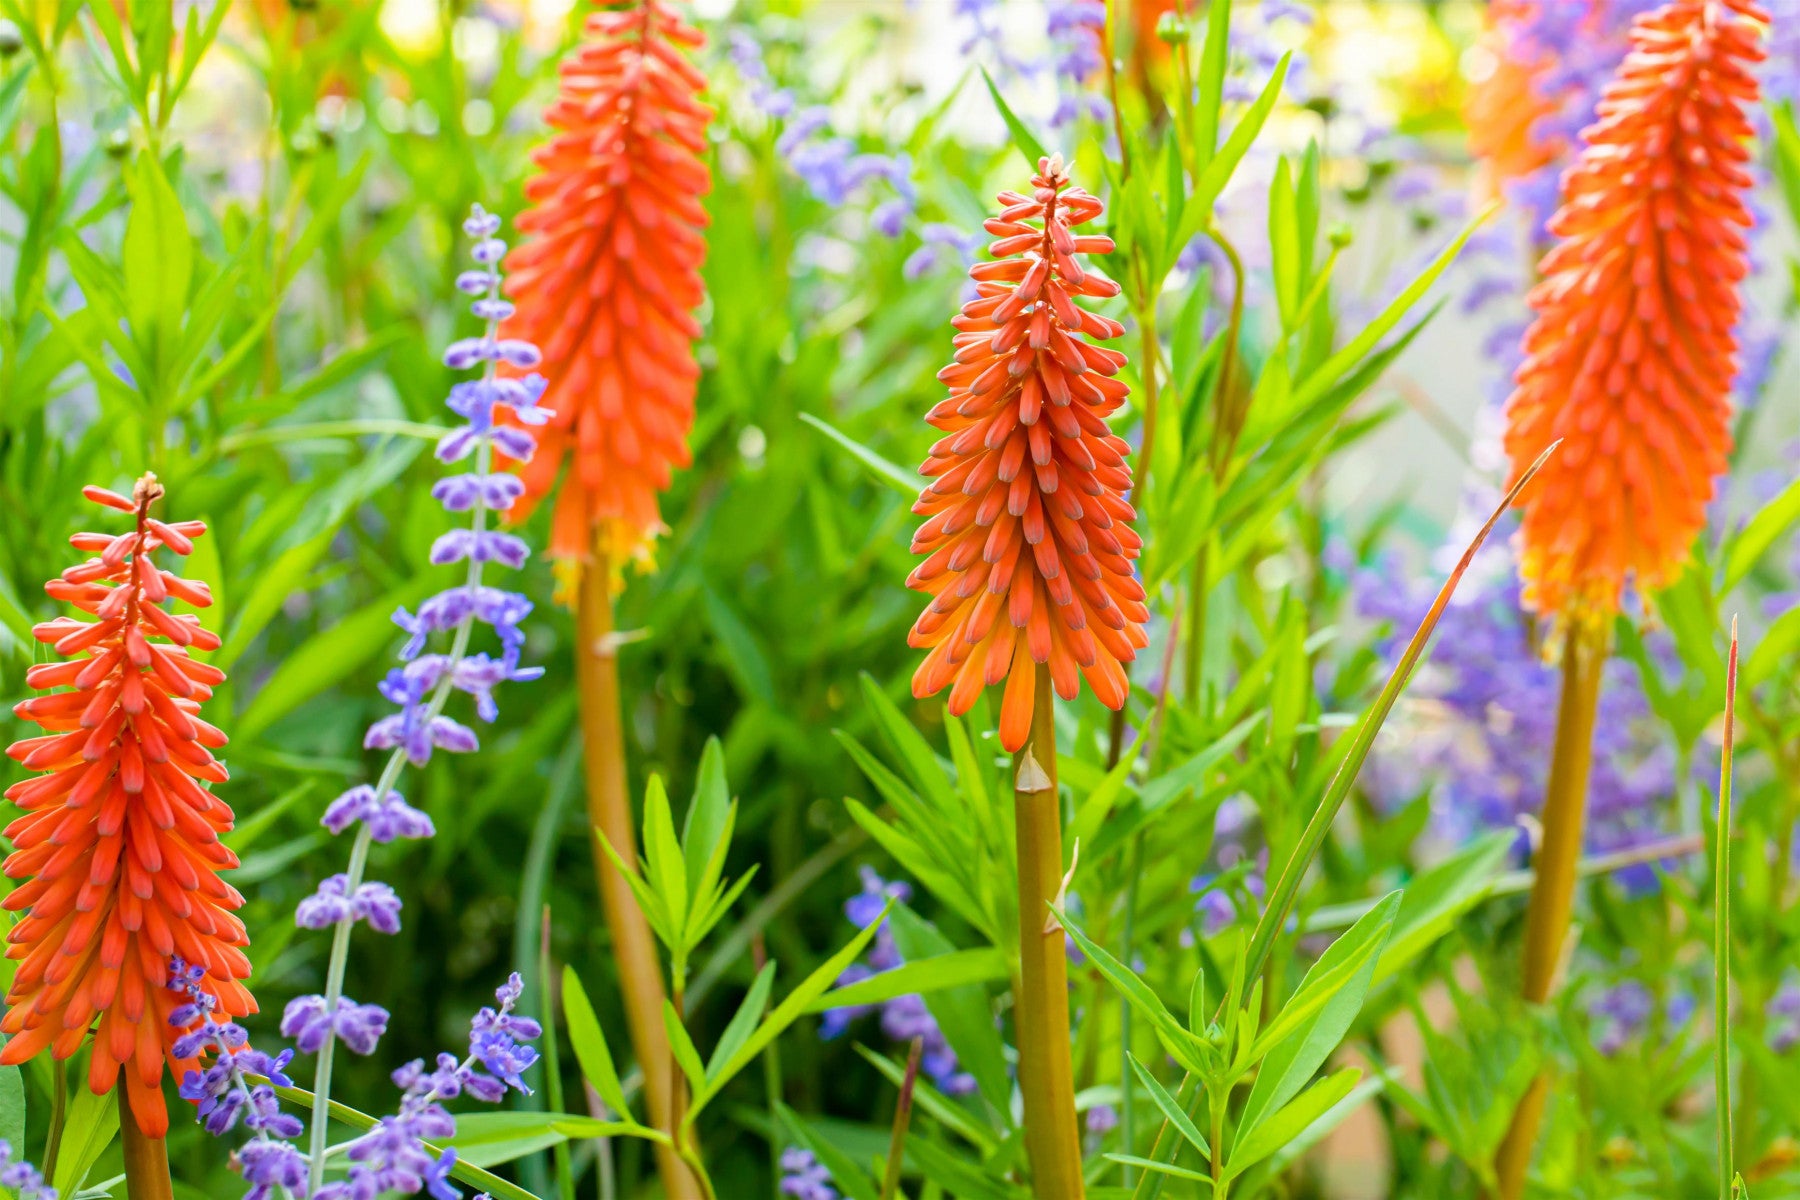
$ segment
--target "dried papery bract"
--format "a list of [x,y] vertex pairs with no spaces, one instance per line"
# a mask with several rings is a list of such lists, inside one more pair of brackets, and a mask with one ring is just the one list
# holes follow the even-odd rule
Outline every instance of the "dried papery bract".
[[239,893],[219,876],[238,862],[219,836],[232,828],[232,810],[203,785],[226,782],[227,770],[212,754],[227,738],[198,713],[224,675],[190,654],[217,649],[220,641],[193,616],[166,611],[170,599],[201,608],[212,603],[206,584],[173,574],[152,560],[158,550],[186,556],[206,527],[198,521],[165,523],[150,514],[164,489],[146,474],[130,499],[93,486],[84,490],[90,501],[135,517],[124,534],[78,533],[70,543],[97,556],[65,571],[45,591],[95,619],[61,618],[35,626],[33,634],[67,660],[30,668],[29,686],[49,693],[17,704],[15,713],[46,731],[10,746],[9,755],[40,775],[10,787],[5,796],[25,812],[4,831],[13,845],[4,874],[23,883],[0,903],[23,916],[9,934],[7,956],[18,964],[0,1028],[9,1035],[0,1063],[17,1064],[48,1048],[58,1060],[73,1056],[94,1029],[88,1085],[102,1094],[122,1081],[135,1125],[151,1139],[165,1136],[169,1123],[161,1088],[165,1064],[179,1080],[195,1063],[175,1058],[176,1030],[167,1019],[180,1000],[164,987],[172,955],[205,968],[200,985],[215,998],[219,1020],[257,1011],[244,981],[250,973]]
[[700,200],[710,188],[706,132],[712,111],[697,100],[706,80],[684,55],[702,44],[702,36],[662,0],[640,0],[626,7],[589,15],[582,41],[561,66],[561,89],[545,118],[555,132],[532,156],[538,172],[526,184],[529,208],[516,222],[526,238],[509,259],[509,294],[519,307],[504,332],[539,345],[549,388],[543,402],[557,414],[539,434],[540,450],[521,470],[527,495],[512,517],[520,519],[553,490],[566,462],[552,529],[550,554],[584,562],[596,544],[614,567],[645,550],[660,526],[657,499],[675,468],[686,465],[699,369],[691,345],[702,331],[692,312],[702,303],[705,213]]
[[1114,297],[1119,286],[1083,268],[1078,256],[1112,251],[1111,238],[1072,232],[1103,213],[1102,201],[1073,185],[1059,157],[1042,159],[1030,193],[1002,192],[1000,214],[986,223],[995,260],[970,268],[978,293],[955,319],[957,360],[938,375],[952,390],[926,417],[945,433],[919,471],[931,479],[913,510],[927,519],[914,537],[913,550],[928,557],[909,576],[908,585],[934,597],[911,630],[909,644],[930,650],[913,677],[914,695],[924,698],[950,686],[950,712],[965,714],[985,686],[1006,681],[1000,724],[1004,747],[1016,753],[1026,744],[1033,724],[1036,666],[1045,663],[1057,695],[1073,700],[1084,676],[1103,703],[1118,710],[1129,693],[1124,667],[1146,643],[1144,591],[1132,572],[1142,542],[1131,528],[1129,445],[1105,423],[1129,392],[1117,375],[1126,358],[1087,340],[1118,337],[1120,323],[1084,309],[1077,299]]
[[1558,437],[1566,443],[1524,505],[1520,560],[1528,604],[1549,618],[1606,623],[1617,612],[1627,580],[1644,592],[1666,584],[1680,572],[1730,448],[1730,389],[1737,367],[1733,330],[1742,306],[1737,284],[1747,272],[1749,113],[1757,102],[1758,24],[1767,19],[1749,0],[1678,0],[1641,17],[1633,29],[1633,48],[1606,92],[1580,158],[1564,179],[1562,204],[1549,229],[1559,241],[1544,257],[1530,301],[1536,313],[1507,412],[1506,450],[1518,471]]
[[[1636,20],[1630,52],[1606,90],[1580,158],[1563,179],[1562,205],[1548,227],[1559,243],[1543,258],[1531,302],[1536,311],[1508,410],[1506,448],[1517,471],[1557,438],[1564,445],[1525,500],[1519,554],[1525,601],[1557,629],[1564,678],[1526,926],[1522,995],[1532,1004],[1546,1003],[1558,986],[1582,845],[1595,720],[1610,627],[1628,583],[1646,592],[1670,583],[1682,570],[1730,448],[1730,389],[1737,367],[1733,330],[1741,308],[1738,285],[1746,273],[1749,110],[1759,98],[1752,66],[1763,56],[1757,42],[1768,17],[1748,0],[1675,0]],[[1521,1197],[1551,1081],[1541,1074],[1521,1101],[1495,1160],[1501,1200]]]

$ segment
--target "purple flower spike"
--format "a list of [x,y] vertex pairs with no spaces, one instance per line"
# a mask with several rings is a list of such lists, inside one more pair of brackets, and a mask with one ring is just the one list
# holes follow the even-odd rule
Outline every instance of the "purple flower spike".
[[361,822],[368,827],[373,841],[385,844],[400,838],[414,839],[432,837],[435,831],[430,818],[424,813],[406,803],[399,793],[390,791],[384,801],[377,801],[373,787],[359,785],[348,790],[331,803],[322,819],[322,824],[334,834],[340,834],[354,823]]
[[345,998],[339,998],[334,1018],[327,1015],[323,996],[311,995],[294,998],[286,1007],[280,1027],[281,1034],[293,1040],[300,1053],[312,1054],[322,1047],[327,1036],[333,1034],[354,1052],[365,1056],[373,1052],[381,1036],[385,1033],[389,1015],[387,1011],[374,1004],[362,1005]]

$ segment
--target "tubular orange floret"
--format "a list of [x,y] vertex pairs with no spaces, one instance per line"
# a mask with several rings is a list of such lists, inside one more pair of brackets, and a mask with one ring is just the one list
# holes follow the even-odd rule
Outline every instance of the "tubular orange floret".
[[1529,297],[1536,314],[1508,408],[1506,447],[1516,476],[1556,438],[1566,442],[1522,505],[1521,568],[1528,605],[1559,620],[1604,623],[1618,611],[1625,582],[1647,591],[1668,583],[1681,569],[1731,445],[1729,390],[1737,368],[1734,336],[1746,263],[1748,118],[1759,92],[1752,72],[1765,15],[1750,0],[1673,0],[1634,23],[1631,51],[1608,86],[1579,160],[1564,177],[1561,206],[1549,228],[1560,241],[1539,263],[1542,280]]
[[21,883],[0,906],[24,914],[8,935],[6,957],[18,963],[0,1029],[9,1035],[0,1063],[18,1065],[46,1048],[59,1060],[72,1056],[94,1030],[88,1086],[99,1095],[124,1082],[132,1112],[145,1135],[163,1137],[169,1125],[161,1088],[165,1063],[178,1079],[198,1064],[176,1059],[170,1014],[183,998],[165,987],[173,955],[206,969],[201,986],[217,999],[218,1020],[246,1016],[257,1008],[243,981],[250,973],[239,894],[219,877],[238,860],[218,839],[232,828],[232,810],[202,785],[227,781],[226,768],[209,752],[227,739],[197,714],[224,673],[189,656],[220,644],[193,616],[170,614],[158,606],[172,595],[200,608],[211,603],[206,585],[162,570],[150,558],[160,548],[185,556],[206,527],[198,521],[166,523],[148,515],[164,489],[147,474],[129,499],[96,487],[83,490],[95,504],[136,514],[135,529],[120,535],[81,533],[70,539],[75,548],[99,553],[46,585],[47,593],[98,619],[61,618],[35,626],[34,636],[70,660],[31,667],[26,682],[45,694],[18,703],[15,714],[42,727],[46,735],[17,741],[7,752],[30,770],[47,772],[13,785],[4,795],[25,813],[4,830],[13,847],[3,872]]
[[556,506],[549,553],[567,559],[587,559],[598,533],[614,563],[645,550],[660,526],[657,495],[690,460],[687,444],[699,371],[691,345],[702,331],[692,312],[703,300],[704,196],[711,184],[704,156],[711,110],[697,100],[705,79],[683,54],[703,41],[663,0],[639,0],[627,8],[589,15],[583,41],[561,65],[561,91],[545,115],[555,134],[533,156],[538,172],[527,184],[528,209],[517,222],[526,239],[511,255],[508,292],[518,304],[506,332],[541,346],[549,387],[543,403],[557,414],[539,434],[540,450],[520,471],[527,491],[510,516],[519,521],[553,489],[565,458],[571,464]]
[[[1508,23],[1523,20],[1541,0],[1494,0],[1487,8],[1487,25],[1480,44],[1491,55],[1492,69],[1470,84],[1463,107],[1470,151],[1484,168],[1478,186],[1485,200],[1498,194],[1501,183],[1535,171],[1553,159],[1563,148],[1558,144],[1546,144],[1535,132],[1536,123],[1555,105],[1537,91],[1538,83],[1549,65],[1548,61],[1520,62],[1509,53]],[[1560,0],[1565,3],[1582,3],[1586,0]]]
[[1031,194],[1000,193],[1001,214],[985,223],[995,260],[969,269],[978,291],[955,319],[955,361],[938,374],[951,391],[926,417],[944,433],[919,471],[932,479],[912,511],[927,518],[913,540],[913,551],[927,557],[909,576],[908,586],[934,596],[908,635],[911,646],[930,650],[913,677],[914,695],[923,698],[950,686],[950,712],[965,714],[985,687],[1006,680],[1000,721],[1003,746],[1016,753],[1030,736],[1036,663],[1047,664],[1057,694],[1073,700],[1084,676],[1102,701],[1117,710],[1128,696],[1124,664],[1145,644],[1146,597],[1131,568],[1142,544],[1131,527],[1129,447],[1104,421],[1123,404],[1129,389],[1115,376],[1126,361],[1121,353],[1088,342],[1122,335],[1119,323],[1081,308],[1076,297],[1114,297],[1119,286],[1081,267],[1077,255],[1112,251],[1110,238],[1071,232],[1104,212],[1101,200],[1072,185],[1059,156],[1041,159]]

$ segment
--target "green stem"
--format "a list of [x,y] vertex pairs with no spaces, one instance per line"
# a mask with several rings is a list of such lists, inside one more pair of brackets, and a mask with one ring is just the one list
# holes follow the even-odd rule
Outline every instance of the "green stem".
[[[323,1186],[328,1129],[329,1102],[337,1039],[331,1021],[341,1001],[353,920],[343,920],[334,929],[323,997],[328,1026],[316,1059],[309,1150],[310,1191],[316,1192]],[[420,719],[427,725],[442,713],[454,685],[454,666],[464,657],[472,637],[475,619],[472,613],[456,625],[446,665]],[[363,881],[372,840],[369,824],[361,821],[358,826],[346,872],[345,895],[353,895]],[[408,759],[403,745],[393,751],[375,787],[375,797],[384,799],[397,781]],[[475,472],[484,476],[491,468],[491,447],[485,438],[477,439]],[[470,555],[465,585],[472,591],[481,585],[484,565],[479,556]],[[470,526],[478,537],[486,528],[487,509],[478,503]],[[494,364],[489,361],[486,378],[493,378]],[[488,337],[493,335],[495,323],[489,322]]]
[[54,1180],[66,1119],[68,1091],[66,1064],[60,1060],[51,1059],[52,1081],[51,1114],[48,1127],[45,1153],[42,1170],[46,1179]]
[[[563,1083],[560,1072],[560,1057],[552,998],[551,907],[546,903],[543,907],[538,960],[540,1010],[543,1016],[543,1052],[546,1101],[551,1112],[565,1112]],[[553,1158],[559,1194],[562,1200],[575,1200],[575,1184],[572,1161],[567,1141],[561,1141],[553,1148]]]
[[1739,650],[1737,623],[1734,616],[1728,662],[1716,833],[1714,984],[1715,1079],[1719,1164],[1719,1200],[1731,1200],[1734,1173],[1730,1073],[1729,987],[1731,926],[1730,905],[1732,802],[1732,763],[1734,743],[1735,698]]
[[[1132,1005],[1122,1000],[1120,1007],[1121,1074],[1120,1133],[1122,1152],[1127,1155],[1135,1154],[1134,1086],[1135,1074],[1132,1068],[1133,1022]],[[1126,892],[1122,951],[1123,961],[1128,964],[1133,962],[1135,930],[1142,860],[1144,833],[1141,829],[1133,837],[1130,849]],[[1121,1183],[1128,1188],[1133,1184],[1135,1170],[1129,1163],[1121,1163]]]

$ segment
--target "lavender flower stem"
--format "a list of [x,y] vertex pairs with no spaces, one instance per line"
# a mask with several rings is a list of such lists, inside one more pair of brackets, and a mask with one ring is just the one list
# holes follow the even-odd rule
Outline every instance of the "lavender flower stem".
[[[334,1023],[328,1022],[316,1059],[309,1161],[310,1190],[317,1191],[323,1184],[331,1081],[337,1037]],[[426,726],[441,714],[454,687],[455,665],[463,659],[471,640],[476,617],[472,612],[456,625],[447,665],[428,701],[423,721]],[[356,918],[348,915],[335,925],[324,993],[324,1013],[335,1014],[342,995],[351,932]],[[354,895],[363,881],[372,840],[371,824],[359,822],[346,873],[345,895]],[[404,743],[394,749],[375,788],[376,797],[386,797],[397,781],[407,759]],[[484,561],[473,553],[468,558],[467,585],[472,596],[482,582]],[[491,468],[491,445],[484,437],[475,446],[476,472],[484,477]],[[486,529],[487,506],[478,503],[473,509],[472,528],[477,537]],[[494,379],[495,364],[489,359],[483,377],[485,382]],[[498,322],[489,319],[486,336],[493,338]],[[497,281],[489,294],[497,298]]]

